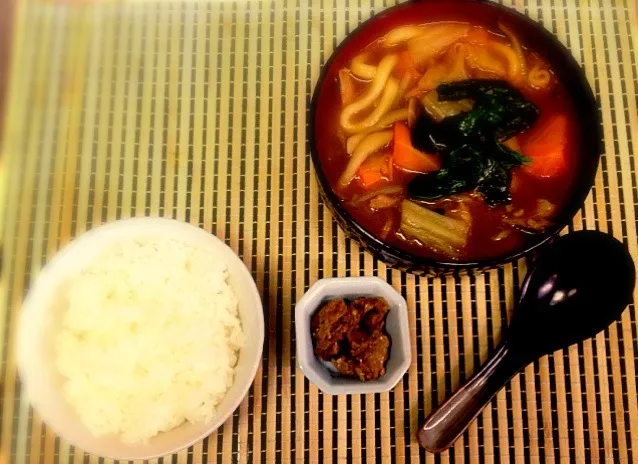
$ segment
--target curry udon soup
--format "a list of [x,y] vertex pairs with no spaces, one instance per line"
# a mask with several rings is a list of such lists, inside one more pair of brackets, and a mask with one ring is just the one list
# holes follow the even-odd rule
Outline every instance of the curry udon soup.
[[380,240],[421,256],[447,260],[469,261],[506,255],[523,245],[530,236],[544,231],[566,201],[576,173],[573,167],[578,148],[573,111],[565,88],[543,59],[519,41],[515,33],[502,23],[497,31],[465,23],[442,22],[398,27],[371,43],[343,67],[326,87],[331,103],[324,121],[315,128],[321,141],[320,162],[331,187],[357,222]]

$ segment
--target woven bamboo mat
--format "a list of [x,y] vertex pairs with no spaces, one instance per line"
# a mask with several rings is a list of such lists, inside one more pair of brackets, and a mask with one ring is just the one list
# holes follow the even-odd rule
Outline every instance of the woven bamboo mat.
[[[514,291],[526,272],[525,261],[485,273],[461,277],[419,278],[388,269],[345,238],[319,200],[307,147],[306,111],[320,68],[338,42],[361,21],[393,4],[394,0],[298,0],[198,2],[104,2],[79,6],[66,2],[17,0],[9,87],[0,161],[4,178],[0,196],[3,269],[0,294],[0,463],[103,463],[57,438],[22,398],[14,358],[13,338],[22,299],[31,280],[60,246],[87,229],[116,218],[150,215],[170,216],[196,224],[226,240],[251,270],[265,301],[267,334],[263,363],[248,397],[219,432],[161,463],[307,462],[638,462],[637,313],[632,305],[618,322],[596,338],[535,362],[501,391],[450,452],[437,457],[425,453],[415,442],[416,427],[426,414],[477,369],[498,342],[512,308]],[[599,99],[604,124],[605,152],[594,189],[571,227],[604,229],[626,242],[637,260],[638,174],[634,152],[638,139],[638,79],[636,5],[630,0],[506,0],[556,33],[583,65]],[[413,362],[402,382],[390,394],[332,397],[321,394],[295,367],[294,303],[318,277],[361,275],[379,275],[403,293],[409,303]]]

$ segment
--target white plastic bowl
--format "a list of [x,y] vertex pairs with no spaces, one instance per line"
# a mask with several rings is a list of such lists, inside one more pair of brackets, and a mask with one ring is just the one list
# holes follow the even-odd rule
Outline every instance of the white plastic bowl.
[[[114,222],[91,230],[64,247],[42,270],[30,290],[22,308],[17,336],[18,368],[27,397],[45,422],[60,436],[75,446],[96,455],[117,459],[149,459],[172,453],[191,445],[215,431],[238,407],[251,385],[261,360],[264,335],[264,320],[261,299],[251,275],[236,254],[218,238],[195,226],[170,219],[154,218],[133,218]],[[94,258],[106,244],[115,242],[126,237],[171,237],[198,247],[215,251],[228,265],[229,281],[239,301],[239,312],[247,342],[240,352],[234,384],[218,407],[218,414],[209,423],[193,424],[186,423],[170,431],[158,434],[145,444],[126,444],[116,436],[94,437],[84,425],[64,397],[62,392],[63,378],[55,366],[54,338],[60,327],[62,308],[55,308],[53,304],[61,283],[78,272]]]
[[[298,365],[306,377],[324,393],[333,395],[346,394],[366,394],[386,392],[392,390],[406,373],[411,363],[411,354],[407,307],[405,299],[386,282],[377,277],[346,277],[344,278],[327,278],[317,281],[298,302],[295,309],[295,323]],[[390,306],[386,319],[386,330],[391,340],[390,352],[385,374],[373,381],[362,382],[358,379],[345,377],[335,373],[314,355],[310,327],[312,314],[329,300],[336,298],[354,299],[360,297],[384,297]]]

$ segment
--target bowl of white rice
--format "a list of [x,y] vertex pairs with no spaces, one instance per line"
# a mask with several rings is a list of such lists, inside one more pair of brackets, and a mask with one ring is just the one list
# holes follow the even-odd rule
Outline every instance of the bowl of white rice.
[[248,392],[261,362],[264,333],[263,306],[253,278],[239,257],[217,237],[195,226],[170,219],[136,218],[118,221],[92,229],[67,245],[40,272],[30,289],[21,312],[17,337],[18,367],[25,394],[39,415],[56,433],[71,444],[95,455],[118,459],[149,459],[175,452],[204,438],[217,429],[237,408]]

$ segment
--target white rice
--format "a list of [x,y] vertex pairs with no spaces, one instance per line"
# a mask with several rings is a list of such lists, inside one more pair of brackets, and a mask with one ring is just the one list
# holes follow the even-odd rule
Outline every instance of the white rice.
[[64,316],[62,329],[57,338],[57,368],[66,379],[64,387],[65,396],[93,435],[118,434],[126,442],[144,441],[160,432],[169,430],[185,422],[207,422],[215,414],[217,406],[233,383],[239,350],[245,342],[237,308],[238,304],[233,290],[227,282],[228,274],[226,266],[216,254],[174,240],[154,239],[139,241],[128,239],[103,251],[94,263],[70,281],[65,295],[68,303]]

